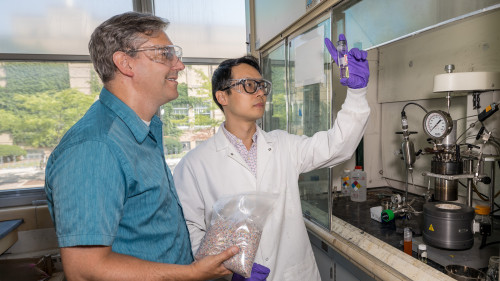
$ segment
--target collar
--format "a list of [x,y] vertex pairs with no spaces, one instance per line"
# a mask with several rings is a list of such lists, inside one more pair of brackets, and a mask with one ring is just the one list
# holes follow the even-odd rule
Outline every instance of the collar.
[[[223,122],[221,126],[221,128],[228,139],[230,143],[231,143],[236,146],[241,145],[243,145],[243,141],[239,138],[230,132],[225,128],[225,122]],[[252,140],[254,144],[257,144],[257,138],[258,134],[257,130],[256,130],[252,137]],[[257,127],[256,123],[255,126]]]
[[105,88],[103,87],[100,94],[99,99],[101,103],[107,107],[117,115],[126,125],[132,133],[138,143],[142,143],[148,135],[150,130],[158,126],[161,128],[162,121],[155,115],[152,119],[151,123],[149,128],[138,115],[127,105],[119,99],[113,94]]
[[[267,133],[264,131],[256,124],[256,128],[257,128],[255,136],[258,143],[258,147],[266,147],[270,145],[275,141],[275,137],[271,134]],[[221,125],[218,130],[214,137],[215,147],[216,147],[216,151],[219,151],[225,149],[229,146],[230,143],[224,132],[224,130],[223,125]],[[267,145],[264,145],[263,142],[267,143]]]

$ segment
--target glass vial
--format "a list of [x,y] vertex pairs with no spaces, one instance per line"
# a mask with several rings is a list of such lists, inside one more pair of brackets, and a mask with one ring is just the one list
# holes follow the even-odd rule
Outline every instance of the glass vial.
[[338,63],[340,71],[340,78],[349,78],[348,62],[347,53],[348,55],[347,42],[346,40],[339,40],[337,43],[337,48],[336,46],[338,58]]
[[489,263],[487,273],[487,281],[492,280],[497,281],[495,280],[500,280],[499,268],[500,264],[500,256],[491,256],[489,260]]
[[405,227],[404,230],[404,252],[409,255],[411,256],[412,254],[412,232],[410,228],[409,227]]
[[424,244],[420,244],[418,247],[418,259],[424,263],[427,263],[427,252],[426,245]]

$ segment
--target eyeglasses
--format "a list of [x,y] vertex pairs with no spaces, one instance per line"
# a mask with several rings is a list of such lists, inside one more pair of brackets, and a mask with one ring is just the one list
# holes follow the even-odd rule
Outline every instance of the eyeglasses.
[[[229,81],[237,82],[221,90],[224,91],[236,86],[241,85],[246,93],[250,94],[254,94],[255,93],[260,89],[262,90],[264,95],[266,96],[270,94],[271,92],[272,87],[272,83],[269,81],[264,79],[260,80],[251,79],[247,78],[244,78],[240,79],[230,79]],[[241,93],[241,89],[239,86],[236,90],[240,93]]]
[[182,60],[182,48],[178,46],[174,45],[165,45],[163,46],[154,46],[137,49],[131,49],[124,52],[128,53],[135,52],[139,52],[154,51],[153,56],[147,55],[152,61],[159,63],[164,64],[170,67],[175,65],[180,60]]

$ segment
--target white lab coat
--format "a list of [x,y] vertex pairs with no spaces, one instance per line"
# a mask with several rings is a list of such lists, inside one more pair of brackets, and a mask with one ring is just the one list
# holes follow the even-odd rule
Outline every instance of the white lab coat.
[[259,191],[279,194],[276,204],[265,224],[255,262],[272,269],[267,281],[309,281],[320,280],[319,274],[303,219],[298,183],[298,175],[315,169],[333,166],[350,159],[364,133],[370,110],[366,98],[366,88],[354,90],[349,89],[345,101],[337,115],[333,128],[327,131],[318,132],[312,137],[292,135],[284,131],[278,130],[266,133],[257,126],[258,133],[257,146],[257,178],[253,175],[248,166],[220,128],[215,135],[188,153],[177,165],[173,174],[175,183],[190,233],[193,253],[196,252],[211,221],[213,204],[221,197],[234,194]]

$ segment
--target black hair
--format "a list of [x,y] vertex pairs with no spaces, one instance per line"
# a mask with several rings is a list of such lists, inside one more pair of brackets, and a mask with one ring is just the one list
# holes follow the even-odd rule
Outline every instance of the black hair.
[[[213,99],[217,106],[223,111],[221,104],[217,101],[216,92],[221,90],[230,86],[230,79],[232,79],[232,67],[242,64],[247,64],[251,66],[257,70],[261,75],[261,70],[256,58],[252,56],[244,56],[239,58],[233,59],[229,59],[222,62],[214,72],[212,78],[212,93]],[[230,90],[228,88],[227,92],[230,94]]]

